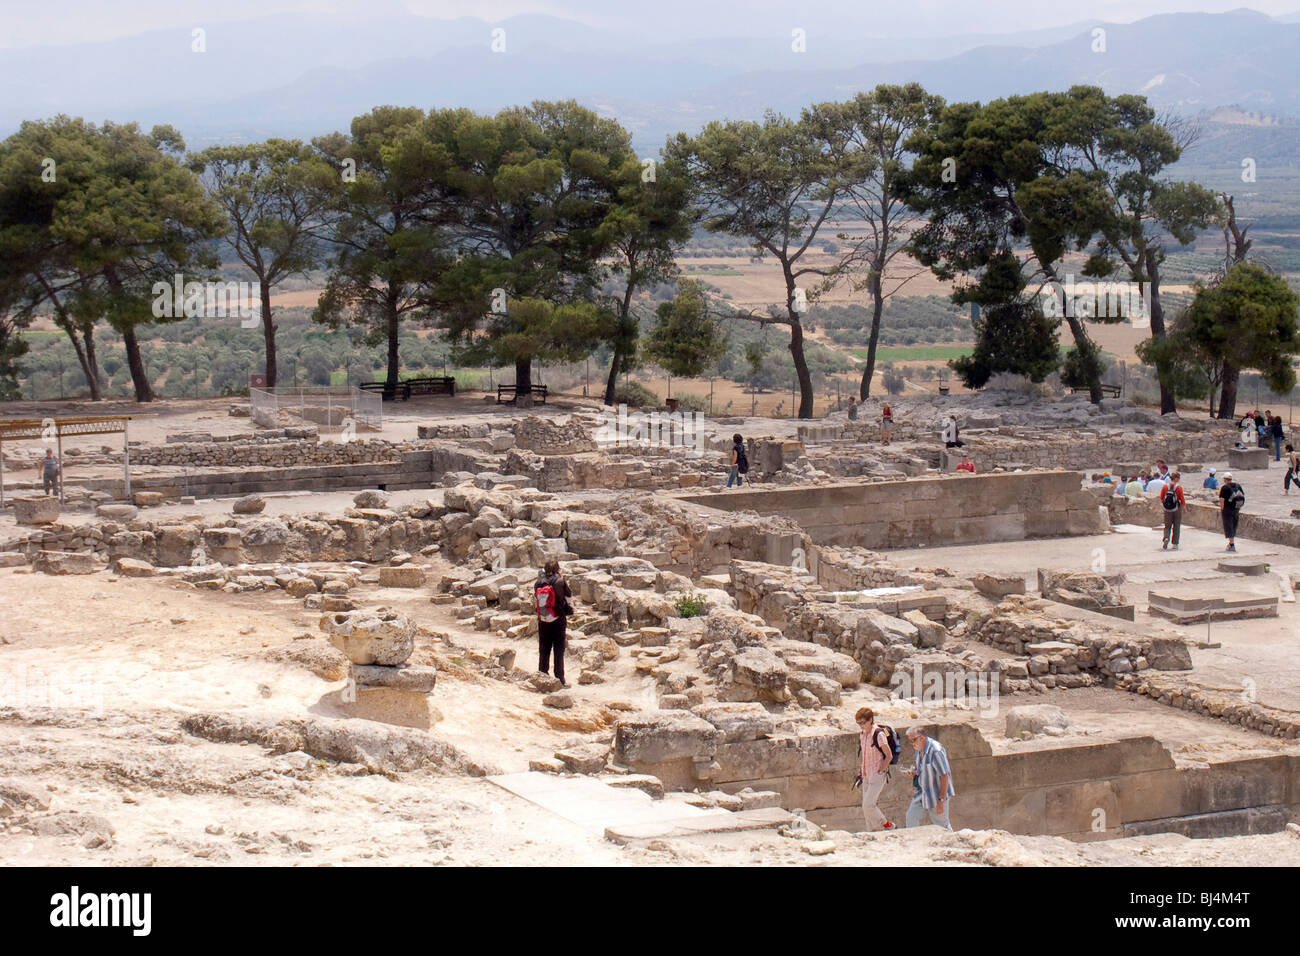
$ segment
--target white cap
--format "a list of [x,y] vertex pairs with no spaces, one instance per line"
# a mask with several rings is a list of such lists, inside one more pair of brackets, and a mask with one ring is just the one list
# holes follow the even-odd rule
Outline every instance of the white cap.
[[1223,476],[1225,480],[1232,480],[1233,477],[1231,472],[1226,472]]
[[1209,470],[1209,474],[1211,474],[1212,475],[1216,473],[1216,469],[1214,467],[1210,467]]

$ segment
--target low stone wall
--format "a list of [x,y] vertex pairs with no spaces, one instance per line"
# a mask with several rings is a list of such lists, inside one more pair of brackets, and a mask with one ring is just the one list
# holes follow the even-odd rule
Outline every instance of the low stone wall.
[[[1071,428],[1066,432],[1046,428],[1033,430],[1012,426],[981,429],[963,427],[961,433],[965,448],[982,470],[1013,464],[1041,468],[1092,469],[1126,461],[1151,463],[1160,458],[1171,464],[1225,460],[1235,441],[1236,432],[1230,423],[1192,421],[1181,423],[1185,431],[1153,425],[1129,428]],[[901,439],[932,440],[936,449],[943,447],[937,430],[905,429],[895,426],[895,444]],[[858,422],[845,430],[845,435],[873,444],[878,443],[880,426]]]
[[0,541],[0,552],[17,552],[26,555],[29,560],[41,551],[52,551],[90,553],[104,557],[109,554],[104,531],[96,525],[73,525],[57,522],[38,529]]
[[900,568],[877,555],[855,550],[819,546],[816,550],[813,566],[818,583],[828,590],[843,591],[914,585],[931,586],[935,583],[932,576]]
[[[576,454],[539,454],[514,448],[507,454],[503,468],[507,473],[530,475],[541,489],[551,491],[573,491],[595,489],[660,489],[673,490],[707,484],[710,477],[724,476],[720,467],[710,476],[706,470],[709,461],[702,458],[689,458],[684,453],[679,456],[655,456],[633,452],[614,454],[591,452]],[[719,477],[719,483],[725,483],[725,477]]]
[[297,465],[374,463],[400,461],[401,454],[414,448],[408,443],[397,444],[383,441],[358,440],[345,442],[321,442],[298,439],[189,442],[132,449],[132,463],[139,465],[208,467],[254,466],[259,467],[288,467]]
[[[1300,522],[1291,519],[1268,517],[1252,514],[1247,511],[1238,516],[1238,537],[1296,548],[1300,548]],[[1183,516],[1183,525],[1223,534],[1222,516],[1219,507],[1189,502]],[[1151,501],[1151,513],[1158,519],[1160,515],[1159,501]]]
[[1057,687],[1076,688],[1150,669],[1171,670],[1191,669],[1191,659],[1185,642],[1182,638],[1150,635],[1102,624],[1094,615],[1087,624],[1074,619],[1051,617],[1053,602],[1022,595],[1009,595],[986,617],[968,630],[967,637],[1029,659],[1001,662],[1001,688],[1013,692]]
[[[954,828],[999,829],[1026,835],[1056,835],[1078,840],[1095,840],[1171,830],[1200,836],[1276,830],[1285,822],[1285,811],[1300,809],[1300,757],[1283,755],[1216,762],[1193,769],[1178,769],[1168,749],[1150,736],[1052,746],[996,754],[978,729],[962,723],[938,724],[920,721],[947,750],[957,793],[951,811]],[[858,767],[858,733],[829,727],[806,727],[792,733],[764,733],[739,727],[728,733],[689,716],[651,752],[647,747],[632,769],[684,784],[735,793],[747,788],[779,792],[783,808],[804,810],[810,820],[827,828],[864,829],[859,792],[849,787]],[[897,771],[886,786],[878,804],[887,817],[901,826],[912,794],[909,776]],[[615,744],[625,752],[635,752],[622,741],[621,726]],[[1279,811],[1258,819],[1251,815],[1261,808]],[[910,766],[910,756],[905,753],[899,765]]]
[[742,490],[683,497],[689,501],[726,511],[749,511],[786,516],[800,525],[818,545],[854,546],[875,549],[976,543],[1040,537],[1102,533],[1109,527],[1093,495],[1080,489],[1081,476],[1077,472],[1055,471],[926,478],[876,483],[841,483],[808,488]]

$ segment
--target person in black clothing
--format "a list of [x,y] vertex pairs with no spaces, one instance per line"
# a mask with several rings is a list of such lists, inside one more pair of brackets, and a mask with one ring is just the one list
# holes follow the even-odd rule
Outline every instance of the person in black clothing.
[[[1219,497],[1221,501],[1221,510],[1224,533],[1228,541],[1226,551],[1235,552],[1235,538],[1237,531],[1239,513],[1244,504],[1244,493],[1240,485],[1234,481],[1232,473],[1225,473],[1224,482],[1219,491]],[[1243,496],[1236,501],[1233,500],[1239,491]]]
[[1284,425],[1281,416],[1273,416],[1271,423],[1271,434],[1273,442],[1275,454],[1275,461],[1281,461],[1282,457],[1281,453],[1283,441],[1285,437]]
[[730,488],[734,484],[742,486],[749,467],[743,437],[738,433],[733,436],[733,445],[730,464],[730,471],[726,487]]
[[[564,656],[566,636],[566,618],[574,612],[569,600],[573,596],[570,587],[561,573],[558,560],[552,559],[547,561],[535,584],[535,604],[538,614],[539,660],[539,671],[544,674],[549,673],[550,656],[554,653],[554,675],[565,687],[569,686],[564,678]],[[551,588],[553,614],[543,613],[543,588]]]

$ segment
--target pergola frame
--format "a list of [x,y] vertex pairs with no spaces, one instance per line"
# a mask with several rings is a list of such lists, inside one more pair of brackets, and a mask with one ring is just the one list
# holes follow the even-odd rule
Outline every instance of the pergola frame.
[[16,418],[0,419],[0,508],[4,505],[3,482],[4,478],[3,445],[5,441],[33,440],[47,442],[53,438],[56,444],[59,464],[58,483],[58,496],[61,504],[63,500],[63,483],[64,465],[62,449],[63,435],[74,436],[123,433],[125,497],[129,501],[131,494],[129,444],[128,437],[129,422],[132,416],[119,415],[52,418]]

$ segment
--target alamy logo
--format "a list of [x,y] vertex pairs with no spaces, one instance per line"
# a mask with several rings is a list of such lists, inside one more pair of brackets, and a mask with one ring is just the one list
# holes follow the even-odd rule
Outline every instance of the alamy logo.
[[173,283],[157,282],[152,287],[153,300],[152,313],[155,318],[241,317],[241,328],[254,328],[260,315],[260,308],[255,305],[256,299],[253,283],[237,281],[184,282],[182,274],[175,274]]
[[151,893],[82,893],[75,884],[68,893],[56,893],[51,898],[50,925],[56,927],[131,927],[135,936],[148,936],[151,931]]
[[1049,318],[1073,317],[1090,318],[1125,318],[1136,328],[1146,328],[1150,326],[1151,306],[1151,283],[1087,281],[1076,282],[1074,275],[1066,275],[1064,284],[1049,281],[1038,293],[1043,314]]
[[600,413],[600,424],[594,433],[594,440],[603,447],[631,444],[644,444],[686,448],[691,455],[703,455],[706,451],[705,416],[698,412],[628,412],[626,404],[619,404],[617,414],[606,408]]

